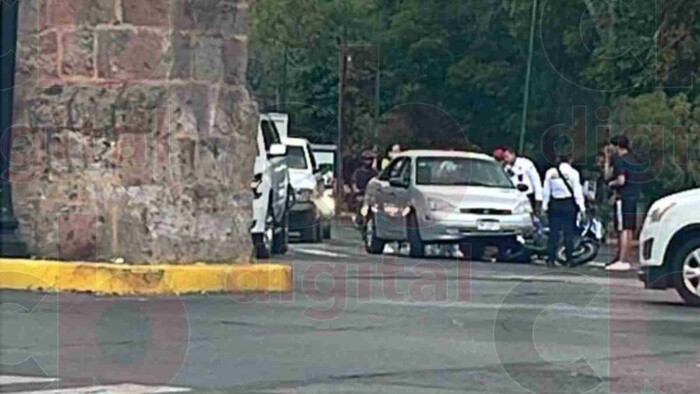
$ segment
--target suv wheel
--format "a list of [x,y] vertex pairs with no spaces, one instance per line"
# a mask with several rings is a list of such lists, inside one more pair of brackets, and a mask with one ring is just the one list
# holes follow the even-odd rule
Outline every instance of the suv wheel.
[[376,229],[376,224],[375,220],[373,216],[368,216],[366,220],[364,235],[365,247],[367,253],[372,254],[379,254],[383,253],[385,242],[377,238]]
[[268,259],[272,256],[274,233],[275,228],[274,219],[271,209],[268,210],[265,220],[265,227],[263,233],[254,235],[254,242],[256,258],[261,259]]
[[281,223],[280,227],[276,228],[273,236],[271,245],[273,254],[286,254],[288,247],[289,221],[289,214],[285,213]]
[[408,239],[410,250],[410,257],[417,258],[421,258],[425,256],[425,245],[421,239],[419,230],[418,223],[415,213],[412,213],[407,220],[407,231]]
[[700,238],[693,238],[686,240],[673,256],[673,279],[676,289],[679,294],[687,304],[695,306],[700,306]]

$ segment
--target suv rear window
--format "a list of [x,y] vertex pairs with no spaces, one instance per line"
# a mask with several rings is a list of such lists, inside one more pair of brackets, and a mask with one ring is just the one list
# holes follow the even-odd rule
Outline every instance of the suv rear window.
[[280,140],[279,134],[274,123],[267,120],[263,120],[261,124],[263,135],[264,142],[266,151],[270,151],[269,150],[272,144],[277,144],[281,143],[281,138]]

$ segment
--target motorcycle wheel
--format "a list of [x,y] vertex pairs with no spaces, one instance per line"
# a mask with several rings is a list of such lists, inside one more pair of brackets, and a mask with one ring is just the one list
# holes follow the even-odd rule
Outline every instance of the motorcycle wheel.
[[[573,252],[572,260],[569,265],[571,267],[575,267],[584,265],[594,260],[598,253],[599,249],[599,243],[596,241],[588,239],[580,240],[580,243]],[[558,248],[557,255],[557,262],[563,266],[566,262],[566,255],[564,246],[562,245]]]

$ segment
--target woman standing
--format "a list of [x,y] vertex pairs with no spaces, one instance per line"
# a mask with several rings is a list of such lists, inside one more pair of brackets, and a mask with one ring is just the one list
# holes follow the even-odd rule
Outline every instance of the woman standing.
[[559,155],[555,166],[549,169],[545,175],[543,195],[543,208],[547,213],[549,221],[550,233],[548,243],[548,254],[547,267],[553,267],[555,261],[561,232],[563,234],[566,253],[566,265],[570,263],[573,251],[573,239],[576,229],[577,216],[585,212],[585,204],[580,179],[580,173],[571,166],[569,155]]

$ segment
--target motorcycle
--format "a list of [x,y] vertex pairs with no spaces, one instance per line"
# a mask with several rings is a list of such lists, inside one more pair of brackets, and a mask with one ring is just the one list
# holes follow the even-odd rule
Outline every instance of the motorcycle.
[[[577,221],[578,234],[574,239],[574,249],[572,254],[572,258],[568,266],[573,267],[584,265],[592,261],[597,257],[604,235],[604,226],[599,220],[591,216],[585,216]],[[534,217],[535,229],[534,236],[526,239],[520,235],[517,240],[518,244],[511,248],[501,253],[501,259],[507,261],[529,262],[534,258],[547,259],[548,250],[549,228],[545,226],[541,219],[536,216]],[[558,264],[562,265],[566,265],[566,254],[564,245],[562,240],[557,248],[556,259]]]

